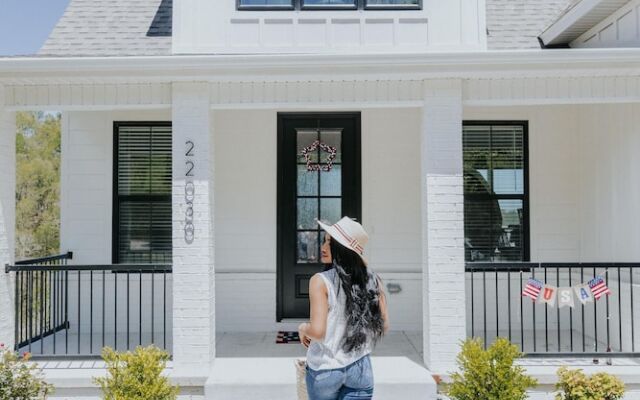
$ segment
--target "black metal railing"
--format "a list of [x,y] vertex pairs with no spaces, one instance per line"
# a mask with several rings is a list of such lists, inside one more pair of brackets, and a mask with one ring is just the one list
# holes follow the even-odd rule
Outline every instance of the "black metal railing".
[[[21,352],[28,351],[34,356],[55,357],[59,356],[90,357],[99,356],[103,347],[107,346],[120,350],[128,350],[140,345],[153,344],[170,352],[171,346],[171,278],[172,266],[163,264],[117,265],[91,265],[39,264],[21,262],[5,268],[7,273],[15,272],[16,349]],[[38,305],[33,299],[39,299]]]
[[[46,268],[52,266],[67,265],[68,260],[73,258],[73,252],[46,257],[22,260],[15,262],[16,266],[30,265],[37,266],[41,270],[35,270],[16,276],[15,300],[16,304],[15,323],[15,337],[16,349],[27,346],[31,343],[41,341],[57,332],[68,328],[68,322],[65,297],[67,289],[67,281],[65,272],[46,273],[42,271]],[[6,272],[9,272],[9,265]]]
[[[549,357],[592,357],[597,356],[624,357],[636,357],[640,355],[636,350],[638,346],[635,333],[635,310],[639,306],[634,282],[640,283],[640,263],[508,263],[466,263],[467,330],[468,336],[482,338],[486,346],[498,337],[505,337],[518,346],[526,356]],[[612,293],[596,301],[583,304],[574,296],[575,306],[559,308],[557,303],[553,306],[538,303],[520,295],[530,277],[557,287],[571,287],[588,281],[596,276],[603,276]]]

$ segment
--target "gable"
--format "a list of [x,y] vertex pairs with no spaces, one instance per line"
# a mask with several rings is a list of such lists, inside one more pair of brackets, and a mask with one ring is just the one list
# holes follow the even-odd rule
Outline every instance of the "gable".
[[629,2],[614,12],[609,16],[571,42],[570,47],[640,47],[640,0],[634,0]]
[[576,0],[486,0],[487,13],[487,36],[488,48],[492,50],[507,49],[533,49],[540,48],[538,37],[543,30],[548,26],[568,7]]
[[54,56],[117,56],[140,55],[171,55],[172,36],[172,0],[71,0],[65,12],[38,53],[39,55]]
[[554,47],[560,46],[567,47],[618,47],[623,42],[633,43],[635,39],[637,47],[637,32],[638,20],[637,9],[640,2],[625,0],[578,0],[561,15],[541,33],[540,40],[545,46]]

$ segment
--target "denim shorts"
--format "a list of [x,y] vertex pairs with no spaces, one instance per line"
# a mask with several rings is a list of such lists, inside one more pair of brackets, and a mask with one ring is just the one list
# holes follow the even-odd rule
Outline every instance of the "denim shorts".
[[355,400],[372,399],[374,383],[370,358],[368,355],[345,367],[337,369],[315,371],[307,367],[306,380],[309,400]]

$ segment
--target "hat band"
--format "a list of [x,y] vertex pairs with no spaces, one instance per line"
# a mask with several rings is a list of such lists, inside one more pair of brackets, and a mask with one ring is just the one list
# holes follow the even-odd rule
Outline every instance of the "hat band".
[[338,232],[339,233],[350,243],[350,247],[354,250],[361,254],[363,254],[364,249],[363,248],[360,244],[357,239],[353,238],[345,232],[342,228],[337,222],[334,226]]

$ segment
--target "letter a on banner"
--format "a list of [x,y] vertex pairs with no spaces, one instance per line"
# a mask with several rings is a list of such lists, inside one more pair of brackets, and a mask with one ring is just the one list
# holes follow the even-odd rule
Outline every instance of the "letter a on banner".
[[541,303],[545,303],[551,306],[555,305],[557,290],[558,289],[554,286],[550,285],[544,285],[539,298],[538,297],[538,302]]
[[587,284],[585,284],[574,286],[574,290],[578,298],[583,305],[587,303],[588,302],[593,302],[593,296],[589,287]]
[[559,288],[558,289],[558,308],[562,308],[566,306],[573,308],[574,306],[573,292],[571,287],[561,287]]

